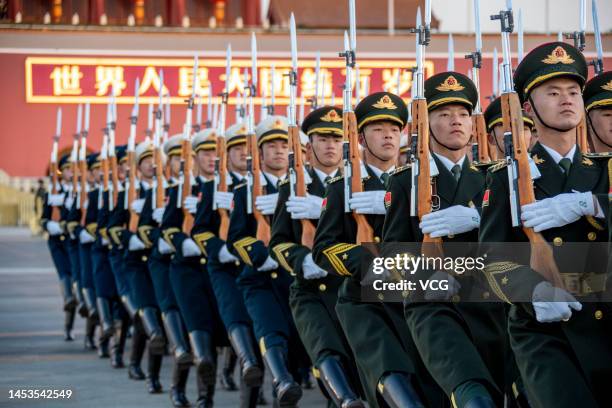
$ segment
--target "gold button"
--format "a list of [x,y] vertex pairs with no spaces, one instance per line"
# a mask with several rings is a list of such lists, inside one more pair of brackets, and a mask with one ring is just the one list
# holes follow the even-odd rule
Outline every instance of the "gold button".
[[248,250],[246,251],[251,251],[252,250],[252,246],[248,246],[246,249]]
[[240,262],[241,261],[237,260],[234,262],[235,266],[240,266]]
[[65,240],[65,236],[61,235],[60,236],[60,240],[63,241]]
[[594,315],[596,320],[601,320],[603,317],[603,312],[600,310],[596,310]]
[[555,246],[559,246],[563,245],[563,239],[560,237],[555,237],[553,240],[554,247]]
[[376,236],[374,238],[374,242],[379,243],[381,241],[380,237]]
[[204,258],[200,258],[200,263],[202,264],[206,264],[206,259]]
[[490,293],[488,291],[484,291],[482,295],[484,299],[488,299],[490,297]]
[[323,283],[319,285],[319,290],[323,292],[324,290],[325,292],[327,288],[325,284],[323,284]]
[[451,299],[453,303],[454,302],[456,303],[460,301],[460,296],[458,295],[453,295]]
[[276,272],[273,272],[270,274],[272,279],[277,279],[278,275]]
[[597,237],[596,233],[594,232],[589,232],[587,236],[588,240],[590,241],[594,241]]
[[141,258],[142,261],[145,262],[148,260],[147,256],[144,256],[144,254]]

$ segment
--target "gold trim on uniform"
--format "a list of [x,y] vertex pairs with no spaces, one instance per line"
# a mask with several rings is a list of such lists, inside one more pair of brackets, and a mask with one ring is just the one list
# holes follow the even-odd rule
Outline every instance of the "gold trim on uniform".
[[153,227],[149,225],[142,225],[144,226],[139,226],[137,231],[138,235],[141,240],[145,245],[146,248],[151,248],[153,245],[149,238],[149,234],[152,229],[153,231]]
[[207,241],[212,238],[215,237],[215,234],[207,231],[202,233],[196,234],[192,237],[198,245],[205,256],[208,256],[206,249],[206,241]]
[[454,76],[450,75],[436,88],[436,90],[445,92],[454,91],[460,91],[464,89],[465,89]]
[[389,96],[385,94],[383,97],[371,106],[378,109],[386,109],[393,110],[397,109],[397,107],[393,102]]
[[568,75],[576,75],[576,73],[575,72],[563,71],[556,71],[558,72],[553,72],[548,74],[542,75],[537,77],[524,87],[524,94],[528,94],[530,89],[536,85],[540,84],[542,82],[554,77]]
[[464,103],[470,106],[471,107],[473,106],[471,102],[467,99],[462,97],[445,97],[447,98],[442,98],[431,101],[433,102],[428,103],[427,108],[430,109],[437,106],[441,104],[446,104],[450,102],[459,102]]
[[324,116],[320,117],[320,120],[326,122],[342,122],[342,117],[337,113],[335,109],[330,109]]
[[176,227],[172,227],[162,231],[162,235],[164,240],[176,251],[176,249],[173,244],[172,241],[173,235],[182,231],[178,228]]
[[340,243],[332,246],[324,250],[323,249],[323,253],[328,259],[338,274],[345,276],[351,276],[351,274],[346,267],[343,262],[338,255],[345,254],[352,249],[359,246],[355,244]]
[[276,256],[278,261],[283,268],[292,274],[294,273],[293,268],[289,264],[285,256],[284,252],[288,249],[297,245],[291,242],[286,243],[281,243],[273,247],[272,251]]
[[253,266],[246,247],[258,241],[255,237],[248,236],[236,241],[233,245],[234,247],[245,264],[250,265],[248,266]]
[[[494,262],[490,264],[485,267],[485,275],[489,284],[491,288],[498,297],[504,301],[511,304],[511,303],[497,282],[496,276],[502,274],[506,274],[511,271],[519,268],[521,266],[519,264],[512,262],[505,261],[501,262]],[[507,284],[508,280],[507,275],[502,278],[502,284]]]
[[588,295],[592,293],[605,291],[607,276],[606,274],[586,273],[561,273],[561,278],[566,289],[569,292],[573,295],[582,296]]
[[113,243],[119,247],[121,246],[121,232],[125,229],[121,226],[115,226],[108,229],[108,233]]
[[568,54],[564,48],[558,45],[546,58],[542,60],[543,63],[551,65],[554,64],[571,64],[575,62]]
[[86,228],[87,232],[94,236],[96,235],[97,225],[99,225],[95,222],[87,224],[85,228]]

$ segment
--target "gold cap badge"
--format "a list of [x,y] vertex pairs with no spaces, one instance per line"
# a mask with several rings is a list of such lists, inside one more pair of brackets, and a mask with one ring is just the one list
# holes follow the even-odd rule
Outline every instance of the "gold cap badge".
[[275,120],[272,126],[272,129],[282,129],[283,127],[283,122],[280,120]]
[[557,63],[565,64],[569,64],[574,63],[574,59],[573,59],[568,55],[566,50],[562,46],[557,46],[546,58],[541,61],[547,64],[559,64]]
[[397,107],[393,102],[389,96],[390,95],[385,95],[380,99],[377,102],[371,106],[375,107],[373,108],[384,109],[388,109],[393,110],[397,109]]
[[460,91],[464,89],[465,89],[454,76],[451,75],[446,78],[444,82],[437,87],[436,88],[437,90],[445,92],[452,91]]
[[612,91],[612,81],[611,79],[608,83],[604,84],[601,88],[604,90],[608,91]]
[[338,114],[335,109],[332,109],[325,114],[325,115],[320,118],[321,121],[328,122],[341,122],[342,118]]

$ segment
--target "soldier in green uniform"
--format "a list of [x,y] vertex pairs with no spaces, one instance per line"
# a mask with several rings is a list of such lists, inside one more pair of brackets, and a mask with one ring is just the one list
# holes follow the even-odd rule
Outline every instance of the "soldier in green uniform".
[[594,153],[607,153],[612,151],[612,71],[606,71],[587,82],[583,94],[584,102],[586,113],[586,118],[588,125],[591,145]]
[[[361,294],[361,263],[366,254],[365,248],[356,244],[357,226],[352,214],[344,212],[344,197],[343,180],[341,176],[331,180],[327,188],[322,210],[317,229],[312,254],[316,263],[328,272],[345,278],[339,289],[336,312],[354,355],[367,400],[371,407],[437,407],[442,405],[444,396],[428,374],[419,358],[418,353],[405,324],[401,304],[376,302],[372,303],[363,302]],[[366,215],[367,221],[374,231],[374,241],[379,242],[382,234],[385,212],[384,203],[385,183],[397,163],[401,131],[407,121],[407,108],[402,99],[392,93],[378,92],[365,97],[355,108],[360,143],[363,147],[362,180],[363,192],[354,194],[350,201],[351,209]]]
[[[431,155],[433,160],[430,164],[433,189],[439,198],[439,209],[423,216],[420,223],[417,217],[408,219],[411,207],[410,194],[412,187],[412,168],[408,166],[401,167],[391,177],[385,202],[387,209],[383,237],[385,243],[401,242],[406,243],[422,242],[424,233],[449,243],[466,242],[460,248],[444,245],[444,257],[476,255],[476,246],[470,243],[478,242],[479,210],[485,188],[486,165],[474,166],[467,156],[472,129],[472,108],[476,105],[478,96],[474,83],[467,76],[454,72],[441,72],[425,81],[425,94],[428,108]],[[478,300],[488,300],[490,295],[486,288],[481,287],[470,273],[459,270],[442,270],[434,272],[420,271],[416,276],[435,281],[448,281],[449,290],[429,290],[422,294],[411,293],[405,298],[404,309],[406,321],[422,358],[429,371],[451,400],[454,407],[488,407],[503,406],[504,373],[505,365],[503,349],[507,344],[504,307],[502,303],[462,301],[466,297],[478,296]],[[427,251],[418,247],[416,255]]]
[[[496,150],[496,157],[501,158],[505,157],[504,149],[503,126],[501,107],[501,98],[499,97],[489,104],[484,113],[485,122],[488,134],[488,141],[490,146],[495,146]],[[526,146],[532,146],[532,130],[534,126],[534,121],[523,112],[524,133]]]
[[289,179],[282,182],[279,188],[279,197],[272,228],[272,237],[270,242],[271,254],[279,264],[296,276],[290,291],[290,305],[297,329],[313,363],[315,376],[322,385],[331,406],[344,407],[364,407],[359,399],[360,385],[352,353],[337,318],[335,310],[338,289],[343,279],[336,275],[329,274],[314,263],[310,249],[302,243],[302,220],[316,224],[319,218],[326,185],[337,174],[342,158],[342,111],[338,108],[326,106],[312,111],[302,123],[302,130],[307,135],[309,144],[308,151],[311,167],[305,175],[308,195],[304,197],[296,196],[289,191],[292,187]]
[[[534,120],[539,139],[530,153],[538,171],[531,171],[537,202],[519,207],[522,225],[513,226],[507,167],[507,162],[500,163],[489,171],[482,213],[480,235],[483,249],[487,249],[488,263],[484,271],[493,292],[511,305],[508,327],[511,344],[530,404],[534,407],[597,407],[609,405],[608,385],[612,370],[612,346],[610,342],[610,305],[598,302],[605,287],[606,241],[608,237],[605,219],[607,207],[599,205],[597,197],[606,196],[609,185],[607,167],[599,159],[582,153],[576,145],[576,131],[584,109],[581,91],[588,73],[585,59],[577,49],[566,43],[554,42],[542,45],[531,51],[516,69],[514,76],[515,88],[526,112]],[[560,273],[556,287],[530,266],[529,246],[513,258],[499,251],[503,246],[493,247],[495,242],[511,243],[528,241],[524,227],[531,228],[550,243],[555,264]],[[573,243],[581,243],[578,250],[573,249]],[[543,263],[544,257],[532,261]]]

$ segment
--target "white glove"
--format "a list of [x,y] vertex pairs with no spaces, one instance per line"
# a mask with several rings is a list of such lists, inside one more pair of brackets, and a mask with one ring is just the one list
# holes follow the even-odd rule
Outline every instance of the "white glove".
[[303,261],[302,266],[303,275],[305,279],[309,280],[313,279],[317,279],[325,277],[328,273],[323,269],[318,266],[314,261],[311,253],[306,255]]
[[81,244],[85,244],[92,243],[96,240],[95,239],[87,230],[83,229],[80,232],[79,236],[79,240]]
[[579,311],[582,309],[582,304],[575,299],[572,295],[563,289],[554,287],[547,281],[538,284],[534,289],[532,296],[532,303],[538,322],[545,323],[564,321],[568,321],[572,315],[572,309]]
[[353,193],[352,197],[349,200],[349,205],[351,210],[355,210],[359,214],[377,214],[384,215],[386,211],[384,204],[384,197],[387,191],[383,190],[376,190],[372,191],[369,191]]
[[50,236],[55,236],[59,235],[63,233],[62,229],[59,223],[55,221],[48,221],[46,225],[47,230]]
[[442,271],[436,271],[428,280],[435,281],[448,281],[448,289],[444,290],[439,287],[437,291],[430,288],[428,288],[425,294],[425,300],[432,301],[443,301],[451,299],[454,295],[458,293],[461,288],[460,283],[451,275],[446,272]]
[[201,255],[201,251],[197,244],[190,238],[186,238],[182,243],[182,253],[184,257],[188,257],[199,256]]
[[278,198],[278,193],[273,193],[275,194],[270,194],[258,196],[255,203],[256,208],[264,215],[270,215],[274,214],[275,209]]
[[237,261],[239,259],[230,253],[226,245],[224,244],[221,248],[218,254],[218,258],[219,262],[223,263],[223,264]]
[[525,205],[521,207],[521,216],[524,226],[531,227],[537,232],[566,225],[574,222],[583,216],[590,216],[595,215],[595,211],[594,200],[591,192],[574,192],[572,193],[565,193],[533,203]]
[[65,198],[65,194],[61,193],[62,194],[49,194],[48,197],[47,204],[51,206],[62,206],[64,203]]
[[103,246],[108,246],[110,243],[108,239],[107,238],[103,238],[102,237],[101,242]]
[[158,250],[162,255],[166,255],[171,253],[175,251],[173,249],[163,238],[159,238],[158,241]]
[[183,202],[183,204],[184,208],[190,212],[191,214],[195,214],[197,211],[197,206],[199,201],[198,197],[192,196],[187,196]]
[[133,234],[130,238],[128,248],[129,251],[137,251],[142,250],[146,248],[145,244],[139,239],[137,235]]
[[69,194],[66,198],[64,202],[64,207],[68,209],[71,209],[74,203],[75,199],[74,195],[73,194]]
[[480,221],[480,216],[476,209],[460,205],[456,205],[451,207],[424,215],[419,225],[423,234],[430,234],[432,238],[458,234],[470,231],[479,227]]
[[268,256],[264,263],[258,268],[257,269],[258,271],[263,272],[273,270],[278,268],[279,266],[277,262],[272,258]]
[[215,205],[219,208],[224,209],[230,210],[233,199],[233,193],[229,192],[225,192],[217,191],[214,194]]
[[157,208],[153,210],[152,217],[158,224],[161,224],[165,210],[165,207],[160,207],[162,208]]
[[141,214],[143,207],[144,207],[145,199],[141,198],[142,199],[137,199],[131,202],[130,208],[136,213],[139,214]]
[[320,216],[323,200],[321,197],[314,195],[307,195],[306,197],[296,196],[290,197],[286,204],[287,211],[291,213],[291,219],[318,219]]

